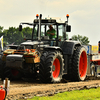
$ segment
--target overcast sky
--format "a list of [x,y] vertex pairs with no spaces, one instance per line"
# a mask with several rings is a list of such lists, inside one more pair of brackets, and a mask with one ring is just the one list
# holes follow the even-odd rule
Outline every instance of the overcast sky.
[[65,21],[66,19],[66,15],[68,12],[69,16],[69,23],[72,27],[72,32],[69,33],[69,37],[71,37],[73,35],[78,35],[78,34],[83,36],[87,36],[89,38],[91,46],[92,45],[97,45],[100,40],[100,0],[0,0],[0,26],[2,26],[5,28],[3,29],[8,29],[8,28],[13,26],[14,27],[18,27],[20,22],[33,22],[34,17],[35,19],[36,14],[42,14],[44,18],[49,16],[50,17],[61,17],[61,19]]

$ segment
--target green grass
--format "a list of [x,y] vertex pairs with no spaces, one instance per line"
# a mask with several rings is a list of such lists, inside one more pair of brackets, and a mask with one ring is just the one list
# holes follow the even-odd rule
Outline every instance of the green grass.
[[96,88],[98,89],[93,89],[85,90],[87,89],[83,90],[77,90],[68,92],[60,93],[57,94],[53,96],[39,97],[34,97],[31,99],[27,99],[30,100],[100,100],[100,88]]

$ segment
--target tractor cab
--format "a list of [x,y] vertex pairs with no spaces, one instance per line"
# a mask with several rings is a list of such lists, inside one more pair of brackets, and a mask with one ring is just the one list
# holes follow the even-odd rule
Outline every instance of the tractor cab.
[[[26,24],[34,26],[33,27],[32,37],[31,40],[34,41],[43,41],[43,43],[48,45],[51,46],[61,46],[62,42],[63,41],[68,39],[67,31],[68,32],[72,31],[71,30],[71,26],[69,25],[68,24],[68,19],[69,15],[67,14],[66,18],[67,16],[67,21],[63,22],[59,21],[61,22],[57,22],[56,19],[51,19],[53,18],[47,19],[48,18],[42,19],[42,15],[40,13],[40,17],[37,13],[36,18],[37,19],[34,19],[33,23],[22,23],[19,25],[19,29],[21,32],[22,28],[22,24]],[[55,31],[55,38],[51,39],[50,36],[47,35],[47,31],[49,30],[49,27],[51,24],[52,26]],[[51,45],[51,41],[53,44],[54,45]]]

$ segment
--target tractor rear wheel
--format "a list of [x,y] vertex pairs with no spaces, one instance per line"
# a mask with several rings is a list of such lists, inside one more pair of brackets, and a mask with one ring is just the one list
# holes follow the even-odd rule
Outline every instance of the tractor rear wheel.
[[71,78],[72,80],[81,81],[85,80],[87,72],[87,56],[86,49],[82,46],[79,47],[78,46],[74,52],[72,59],[71,70],[71,75],[72,73]]
[[57,52],[49,52],[43,53],[43,56],[42,54],[39,68],[39,77],[41,82],[46,83],[60,82],[62,78],[64,65],[64,61],[63,56],[60,52],[56,51]]

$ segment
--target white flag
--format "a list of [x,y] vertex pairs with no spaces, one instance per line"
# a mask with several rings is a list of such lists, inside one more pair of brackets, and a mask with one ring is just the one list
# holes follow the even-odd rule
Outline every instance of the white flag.
[[3,37],[2,35],[0,39],[1,44],[2,52],[3,50]]

